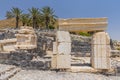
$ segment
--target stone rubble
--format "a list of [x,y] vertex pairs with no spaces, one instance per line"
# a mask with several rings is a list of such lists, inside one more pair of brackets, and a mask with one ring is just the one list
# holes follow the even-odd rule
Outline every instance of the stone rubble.
[[[120,76],[113,76],[111,77],[112,76],[107,76],[99,74],[87,73],[77,73],[63,72],[48,71],[34,70],[29,70],[25,71],[27,70],[23,70],[16,75],[10,79],[8,80],[119,80],[120,78]],[[115,79],[116,78],[118,79]]]

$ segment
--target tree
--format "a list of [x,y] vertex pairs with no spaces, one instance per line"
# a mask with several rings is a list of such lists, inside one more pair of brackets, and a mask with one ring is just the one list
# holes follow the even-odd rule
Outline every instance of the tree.
[[18,28],[19,20],[20,16],[22,12],[22,10],[16,7],[13,7],[11,10],[11,12],[15,18],[16,20],[16,28]]
[[42,17],[44,21],[44,23],[46,27],[46,29],[49,29],[49,27],[54,25],[56,23],[57,17],[58,16],[54,15],[54,10],[51,8],[47,6],[45,8],[44,6],[41,10],[42,14],[41,12],[42,16]]
[[6,12],[6,16],[5,16],[7,19],[14,18],[14,14],[13,16],[12,12],[8,11]]
[[23,26],[27,25],[28,27],[30,24],[30,15],[28,14],[22,14],[20,19],[22,22]]
[[31,16],[33,28],[35,28],[39,25],[37,25],[37,21],[40,15],[40,11],[39,8],[35,8],[33,7],[30,9],[28,9],[29,13]]

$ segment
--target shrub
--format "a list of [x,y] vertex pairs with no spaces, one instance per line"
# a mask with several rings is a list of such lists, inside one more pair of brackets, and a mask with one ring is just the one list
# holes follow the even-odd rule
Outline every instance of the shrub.
[[49,26],[49,29],[56,29],[52,26]]
[[79,35],[86,36],[91,36],[91,34],[86,32],[79,32]]
[[120,50],[120,48],[117,48],[117,50]]

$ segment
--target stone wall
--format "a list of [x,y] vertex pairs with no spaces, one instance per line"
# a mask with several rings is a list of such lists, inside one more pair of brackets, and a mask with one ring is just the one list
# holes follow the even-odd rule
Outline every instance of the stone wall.
[[91,50],[91,37],[87,37],[76,35],[71,35],[72,43],[72,53],[73,53],[85,56],[86,53],[87,55],[87,52],[90,56]]
[[113,49],[118,50],[120,50],[120,41],[114,40],[112,40],[112,43],[113,47],[112,45]]
[[7,39],[15,38],[15,33],[17,33],[17,30],[11,29],[5,29],[7,30],[0,31],[0,40]]
[[[39,69],[47,67],[44,65],[48,65],[48,64],[50,60],[46,60],[42,57],[46,54],[46,50],[48,50],[52,51],[53,49],[53,42],[55,42],[56,32],[57,31],[45,31],[35,30],[37,37],[38,40],[37,45],[37,49],[33,50],[32,52],[30,51],[26,52],[28,51],[21,52],[21,51],[6,54],[2,53],[0,55],[0,62],[2,62],[8,64],[13,64],[19,66],[27,68],[26,67],[37,69],[39,68]],[[75,54],[77,56],[90,56],[91,50],[91,39],[93,38],[89,37],[88,37],[76,35],[71,34],[72,46],[71,44],[72,48],[71,49],[72,53],[70,54]],[[1,39],[5,39],[8,38],[6,39],[14,38],[15,33],[17,33],[17,30],[10,30],[8,31],[2,32],[0,35],[0,39],[3,40]],[[119,44],[119,43],[115,41],[116,42],[112,41],[114,42],[110,44],[114,47]],[[32,53],[34,54],[31,54]],[[8,61],[5,61],[6,60]]]
[[[55,41],[56,33],[55,35],[56,31],[47,31],[43,30],[45,31],[41,30],[43,31],[39,30],[35,30],[35,31],[37,35],[38,39],[37,41],[38,41],[37,45],[38,47],[38,51],[36,52],[42,53],[44,52],[45,54],[45,50],[51,50],[52,52],[53,48],[53,42]],[[71,50],[74,55],[74,53],[77,54],[91,53],[91,37],[87,37],[78,35],[75,35],[71,34],[72,45],[72,49]],[[15,38],[15,33],[17,33],[17,30],[12,29],[8,29],[3,32],[0,32],[0,40],[6,39]],[[114,49],[119,49],[120,47],[120,42],[115,40],[111,40],[111,48]]]

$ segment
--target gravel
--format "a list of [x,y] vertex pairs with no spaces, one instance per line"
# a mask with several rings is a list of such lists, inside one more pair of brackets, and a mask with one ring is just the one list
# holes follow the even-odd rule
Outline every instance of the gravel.
[[112,76],[110,77],[99,74],[87,73],[77,73],[63,72],[48,71],[34,70],[22,70],[22,71],[18,73],[13,77],[9,80],[120,80],[120,77]]

